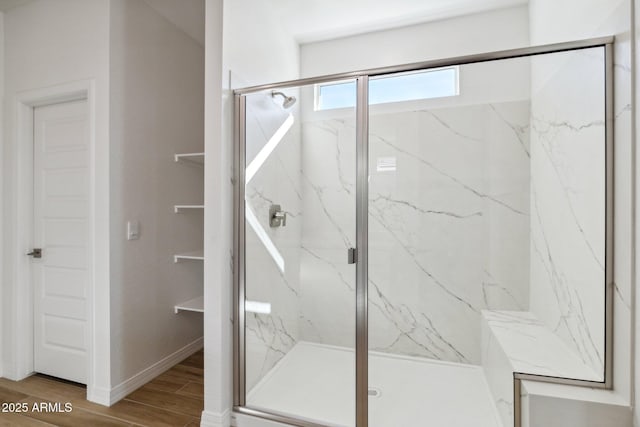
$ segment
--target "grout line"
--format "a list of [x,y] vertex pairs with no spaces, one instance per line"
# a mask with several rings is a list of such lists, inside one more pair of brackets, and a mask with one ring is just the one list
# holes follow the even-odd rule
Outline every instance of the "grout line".
[[183,427],[187,427],[188,426],[195,421],[199,424],[196,425],[199,425],[200,419],[199,419],[195,417],[193,417],[193,419],[187,422]]
[[74,410],[78,409],[96,416],[112,419],[126,423],[130,425],[144,427],[149,427],[149,425],[147,424],[142,424],[138,422],[127,419],[121,418],[117,416],[101,413],[90,409],[79,407],[81,408],[74,408]]
[[174,411],[174,410],[163,407],[160,407],[152,405],[147,403],[141,402],[127,398],[122,399],[125,400],[148,407],[156,409],[160,409],[166,412],[169,412],[173,414],[178,415],[187,416],[193,418],[198,418],[192,415]]
[[30,421],[34,421],[43,425],[43,426],[47,426],[58,427],[54,424],[51,424],[45,421],[40,420],[36,418],[33,418],[23,414],[15,414],[23,418],[30,420]]
[[182,392],[190,395],[194,395],[200,397],[200,396],[193,394],[194,393],[184,392],[183,389],[185,388],[190,384],[202,385],[202,383],[200,382],[188,380],[186,384],[185,384],[176,391],[175,393]]
[[[79,407],[74,407],[72,412],[84,412],[96,416],[100,418],[107,418],[126,423],[126,424],[138,426],[147,427],[147,426],[128,420],[112,416],[91,411],[85,408]],[[57,426],[57,424],[50,424],[35,417],[27,415],[29,413],[25,413],[25,416],[30,419],[45,423],[47,425]],[[38,399],[42,399],[35,396],[30,396]],[[42,400],[48,400],[47,398]]]
[[191,384],[191,381],[187,381],[186,384],[185,384],[177,390],[175,392],[176,394],[180,393],[183,389],[188,386],[190,382]]

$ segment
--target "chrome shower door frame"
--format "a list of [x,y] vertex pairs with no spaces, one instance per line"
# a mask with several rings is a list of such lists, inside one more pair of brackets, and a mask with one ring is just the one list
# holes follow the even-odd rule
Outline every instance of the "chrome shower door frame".
[[605,174],[606,184],[605,265],[605,332],[604,381],[592,381],[514,372],[514,426],[519,427],[521,423],[520,393],[522,380],[528,380],[606,389],[612,388],[613,370],[613,296],[614,286],[613,255],[614,217],[613,190],[613,50],[614,36],[606,37],[441,59],[281,82],[234,90],[234,233],[233,256],[234,285],[233,342],[233,412],[300,427],[323,427],[323,425],[246,407],[245,372],[245,225],[244,205],[245,189],[246,95],[268,90],[324,83],[355,78],[357,87],[356,122],[356,237],[357,247],[356,276],[356,346],[355,351],[356,369],[356,427],[368,427],[368,185],[368,148],[368,128],[369,110],[368,100],[369,78],[389,74],[531,56],[600,47],[605,49]]

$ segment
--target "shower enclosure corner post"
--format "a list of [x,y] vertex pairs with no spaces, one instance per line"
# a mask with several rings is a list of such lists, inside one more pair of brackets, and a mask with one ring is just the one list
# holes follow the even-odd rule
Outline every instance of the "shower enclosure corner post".
[[233,317],[234,321],[233,340],[233,373],[234,377],[233,398],[233,407],[245,406],[245,331],[245,264],[244,260],[245,244],[245,232],[244,219],[245,177],[245,143],[246,138],[245,131],[246,99],[244,95],[234,94],[234,171],[233,175],[234,191],[234,218],[233,267]]
[[605,177],[606,182],[605,191],[606,210],[605,217],[606,224],[605,237],[605,339],[604,364],[604,385],[606,389],[613,389],[613,312],[613,302],[615,285],[614,266],[614,150],[614,123],[615,119],[614,106],[614,58],[613,39],[604,45],[605,54],[605,163],[606,172]]
[[357,80],[356,139],[357,150],[356,163],[357,172],[356,207],[356,237],[357,241],[356,282],[356,418],[356,427],[368,427],[368,421],[368,181],[369,177],[368,128],[368,119],[369,115],[368,104],[369,76],[359,76]]
[[522,427],[522,385],[521,383],[522,379],[518,378],[517,373],[514,373],[513,380],[513,409],[514,423],[514,427]]

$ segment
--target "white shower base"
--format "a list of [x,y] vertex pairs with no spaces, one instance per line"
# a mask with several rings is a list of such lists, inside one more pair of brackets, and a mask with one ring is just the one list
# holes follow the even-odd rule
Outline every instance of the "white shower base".
[[[375,427],[418,427],[422,426],[447,427],[501,427],[500,421],[481,367],[412,357],[399,356],[385,353],[371,352],[369,357],[370,389],[379,390],[379,396],[369,396],[369,425]],[[350,349],[299,341],[281,360],[247,395],[247,406],[331,426],[353,426],[355,418],[355,385],[354,351]]]

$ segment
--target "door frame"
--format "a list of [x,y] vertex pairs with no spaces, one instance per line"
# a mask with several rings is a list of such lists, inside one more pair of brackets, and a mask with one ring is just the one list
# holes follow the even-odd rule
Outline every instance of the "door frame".
[[96,154],[96,120],[95,81],[91,79],[21,92],[15,96],[13,104],[14,109],[11,121],[13,125],[12,138],[15,142],[13,156],[14,164],[12,189],[14,193],[12,199],[15,222],[12,230],[6,230],[13,235],[11,250],[13,257],[13,276],[9,284],[11,299],[10,328],[12,337],[10,339],[12,360],[9,367],[5,372],[7,377],[17,381],[34,374],[34,331],[33,288],[30,259],[25,255],[33,244],[33,225],[34,195],[33,180],[34,168],[33,159],[34,149],[33,120],[35,108],[59,103],[85,100],[89,122],[88,160],[89,180],[89,231],[88,254],[90,277],[87,292],[87,399],[105,404],[99,399],[89,399],[95,392],[96,373],[101,369],[96,360],[96,354],[97,340],[101,338],[96,332],[97,321],[94,315],[96,311],[96,278],[97,265],[103,261],[97,259],[95,254],[101,252],[98,247],[100,239],[96,225],[96,183],[98,182],[96,174],[98,158]]

